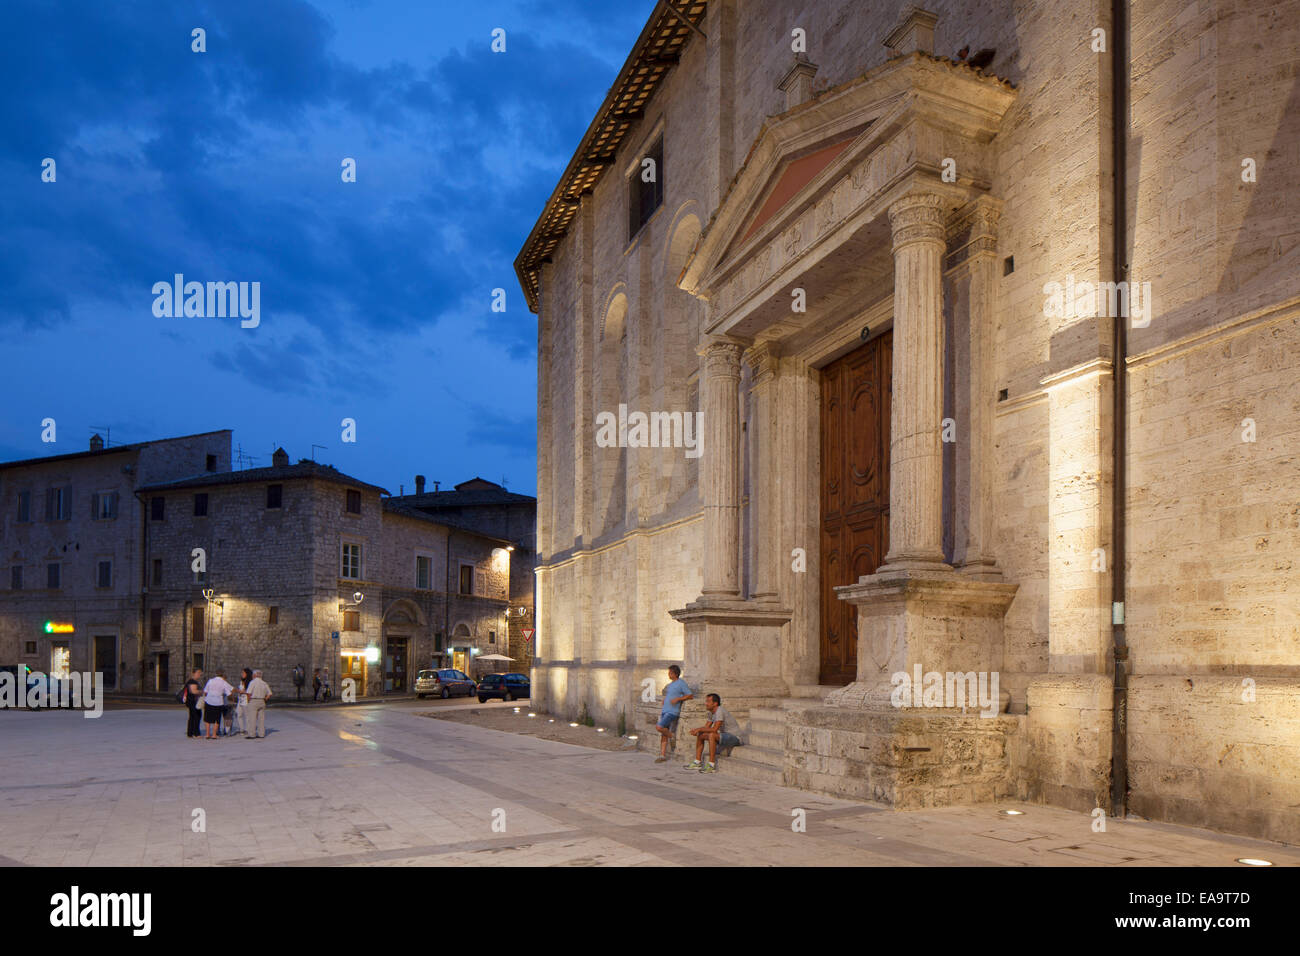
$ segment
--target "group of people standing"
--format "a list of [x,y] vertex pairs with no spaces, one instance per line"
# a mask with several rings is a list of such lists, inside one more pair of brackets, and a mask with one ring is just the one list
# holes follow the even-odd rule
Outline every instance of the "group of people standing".
[[[204,684],[202,669],[194,670],[179,695],[188,708],[187,737],[211,739],[241,734],[247,739],[265,738],[265,704],[272,694],[270,687],[262,678],[262,671],[243,668],[238,686],[231,685],[221,670]],[[201,722],[207,732],[200,733]]]

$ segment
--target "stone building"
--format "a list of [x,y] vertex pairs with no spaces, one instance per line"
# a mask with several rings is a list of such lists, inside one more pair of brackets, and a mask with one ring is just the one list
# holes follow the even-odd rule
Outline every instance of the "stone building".
[[511,663],[500,662],[491,670],[528,672],[532,663],[533,644],[528,632],[534,629],[534,602],[536,551],[536,498],[508,491],[504,486],[478,477],[455,485],[452,490],[427,492],[425,476],[417,475],[415,480],[416,494],[390,499],[396,503],[420,511],[446,526],[484,534],[509,542],[511,552],[507,633],[504,645],[496,647],[496,652],[511,658]]
[[142,668],[136,645],[143,628],[140,595],[142,586],[141,537],[145,511],[136,491],[141,485],[185,475],[230,472],[230,431],[224,430],[156,441],[106,447],[99,435],[92,437],[88,450],[0,464],[0,661],[27,664],[35,671],[55,673],[102,671],[106,690],[135,691],[154,688],[157,675]]
[[[1015,3],[728,0],[659,2],[519,254],[515,268],[539,321],[538,640],[533,697],[551,710],[652,719],[667,664],[681,661],[696,693],[717,690],[750,733],[723,770],[907,808],[1017,798],[1086,810],[1097,807],[1300,843],[1300,506],[1294,450],[1300,437],[1300,3]],[[964,708],[980,685],[998,702]]]
[[[0,503],[8,590],[0,592],[0,660],[26,662],[35,670],[103,670],[110,690],[158,692],[173,690],[192,666],[234,677],[243,666],[261,667],[278,694],[292,694],[292,668],[328,668],[337,694],[350,676],[359,696],[412,692],[415,671],[431,665],[473,670],[473,658],[507,647],[513,542],[447,524],[371,485],[307,459],[292,465],[281,448],[269,467],[230,471],[230,431],[159,441],[0,465]],[[42,632],[45,621],[72,626],[69,634]]]

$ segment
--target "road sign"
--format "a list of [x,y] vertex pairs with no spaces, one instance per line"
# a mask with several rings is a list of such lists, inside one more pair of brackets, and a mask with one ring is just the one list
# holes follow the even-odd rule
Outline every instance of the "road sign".
[[338,631],[334,631],[331,635],[332,640],[336,642],[340,640],[340,634]]
[[523,628],[522,632],[526,642],[531,642],[534,636],[535,632],[535,628]]

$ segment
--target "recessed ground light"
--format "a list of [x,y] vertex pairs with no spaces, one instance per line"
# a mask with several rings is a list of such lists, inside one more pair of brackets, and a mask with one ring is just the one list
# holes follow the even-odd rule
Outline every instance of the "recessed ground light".
[[527,715],[531,718],[535,718],[537,716],[535,713],[531,712]]
[[569,726],[572,727],[577,727],[580,725],[576,722],[570,722]]
[[605,728],[598,728],[597,732],[601,733],[605,732]]
[[637,740],[639,739],[637,735],[631,735],[626,739],[633,740]]
[[1012,809],[1000,811],[1002,814],[1007,815],[1015,816],[1016,815],[1024,815],[1024,811]]
[[1246,865],[1255,866],[1271,866],[1274,864],[1271,861],[1254,858],[1238,858],[1235,862]]
[[515,707],[514,709],[513,707],[513,712],[517,714],[521,712],[521,708]]
[[549,719],[548,722],[553,723],[556,721],[552,718],[553,719]]

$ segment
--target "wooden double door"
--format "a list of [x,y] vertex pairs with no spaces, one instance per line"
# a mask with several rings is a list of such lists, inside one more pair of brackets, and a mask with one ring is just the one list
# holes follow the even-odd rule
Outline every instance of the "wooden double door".
[[826,685],[843,685],[855,680],[857,659],[857,606],[838,599],[834,587],[854,583],[862,576],[876,572],[888,550],[890,421],[892,368],[892,332],[887,332],[823,368],[821,380],[820,462],[821,466],[820,616],[821,628],[819,681]]

